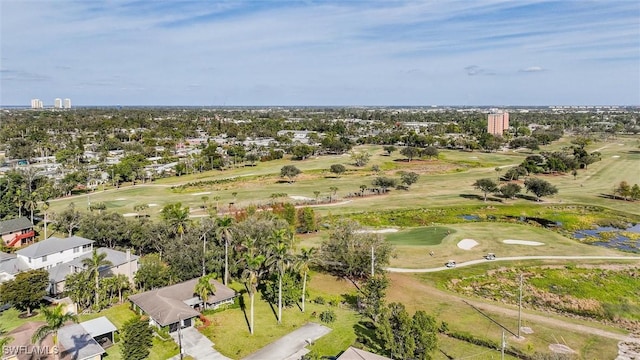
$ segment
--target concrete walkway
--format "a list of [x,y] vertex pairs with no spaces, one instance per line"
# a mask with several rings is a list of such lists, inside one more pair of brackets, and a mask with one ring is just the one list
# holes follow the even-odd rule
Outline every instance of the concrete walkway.
[[244,358],[244,360],[275,360],[292,359],[298,360],[309,351],[306,348],[309,344],[330,332],[332,329],[316,323],[308,323],[300,328],[288,334],[266,346],[254,353]]
[[[213,348],[213,344],[210,340],[200,333],[193,327],[181,329],[183,353],[192,357],[197,360],[231,360],[221,354]],[[170,334],[177,344],[179,344],[178,337],[178,332]],[[177,360],[181,359],[179,354],[169,359],[172,360]]]

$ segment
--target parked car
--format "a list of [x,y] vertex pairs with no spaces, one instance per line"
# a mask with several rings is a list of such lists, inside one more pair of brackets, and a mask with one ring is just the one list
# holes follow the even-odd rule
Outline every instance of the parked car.
[[456,266],[456,262],[454,260],[450,260],[444,265],[448,268],[454,268]]
[[486,260],[494,260],[496,259],[496,255],[493,253],[488,253],[488,254],[484,256]]

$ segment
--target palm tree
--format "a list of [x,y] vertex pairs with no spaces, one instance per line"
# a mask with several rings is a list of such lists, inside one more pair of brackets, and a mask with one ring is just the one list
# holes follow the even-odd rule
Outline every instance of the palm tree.
[[[76,315],[70,312],[64,312],[63,304],[60,304],[52,308],[42,308],[41,311],[45,318],[47,324],[43,325],[35,331],[31,339],[32,343],[40,343],[44,338],[50,334],[53,334],[53,342],[56,349],[58,348],[58,330],[63,327],[66,322],[71,321],[77,324],[78,320]],[[55,351],[54,355],[56,359],[59,359],[59,352]]]
[[275,269],[278,273],[278,323],[281,323],[282,319],[282,280],[285,271],[289,266],[291,262],[291,257],[289,253],[289,244],[285,241],[286,231],[287,230],[281,229],[273,232],[269,246],[270,254],[265,264],[269,269]]
[[244,261],[245,269],[243,270],[242,277],[249,293],[251,306],[250,311],[250,334],[254,334],[254,299],[261,273],[261,268],[265,259],[264,255],[253,256],[253,251],[244,254]]
[[131,284],[130,283],[129,279],[126,275],[122,274],[119,274],[114,277],[114,285],[118,292],[119,299],[119,303],[122,303],[122,294],[123,290],[129,289]]
[[216,290],[215,286],[210,282],[214,275],[210,274],[205,276],[200,277],[194,289],[194,294],[198,295],[203,302],[203,308],[205,308],[210,295],[215,294]]
[[92,257],[83,259],[82,263],[86,268],[90,275],[90,277],[94,279],[95,283],[95,305],[96,309],[99,308],[99,277],[100,269],[105,266],[111,266],[112,262],[106,259],[107,255],[106,253],[98,253],[94,247]]
[[186,227],[189,222],[189,208],[187,207],[183,208],[181,203],[180,202],[176,203],[167,205],[162,209],[161,214],[162,219],[168,222],[176,231],[180,235],[180,239],[183,240],[183,236]]
[[305,301],[306,285],[307,277],[310,265],[314,261],[317,250],[316,248],[308,248],[310,249],[303,248],[300,255],[298,256],[297,263],[297,268],[302,272],[303,276],[303,281],[302,296],[301,298],[302,304],[301,308],[302,312],[305,312]]
[[223,218],[218,218],[216,222],[217,222],[217,230],[219,239],[224,241],[225,252],[224,265],[224,271],[223,284],[226,286],[228,283],[229,272],[228,269],[228,250],[229,244],[231,237],[231,228],[233,219],[229,217],[225,217]]
[[38,203],[38,193],[34,191],[29,194],[25,202],[25,208],[30,211],[30,218],[32,225],[33,223],[33,218],[34,210],[37,209]]

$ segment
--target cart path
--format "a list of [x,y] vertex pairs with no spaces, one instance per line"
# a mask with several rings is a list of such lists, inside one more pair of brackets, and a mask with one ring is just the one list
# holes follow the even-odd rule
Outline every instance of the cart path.
[[[458,263],[457,262],[456,267],[461,267],[470,266],[483,263],[499,261],[537,260],[636,260],[640,261],[640,256],[519,256],[517,257],[498,257],[492,260],[481,259]],[[448,270],[452,270],[454,269],[443,266],[442,267],[428,268],[397,268],[391,267],[385,269],[390,272],[409,273],[427,273]]]

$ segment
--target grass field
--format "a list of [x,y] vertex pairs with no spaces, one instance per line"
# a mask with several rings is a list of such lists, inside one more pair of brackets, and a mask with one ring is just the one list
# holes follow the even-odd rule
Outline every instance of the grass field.
[[[321,215],[358,212],[374,208],[395,209],[426,206],[450,206],[454,204],[476,204],[480,195],[472,186],[473,181],[483,177],[497,178],[496,166],[518,165],[528,154],[511,152],[497,153],[469,152],[442,150],[439,159],[407,162],[395,152],[392,156],[384,156],[380,146],[362,146],[355,150],[371,152],[372,156],[370,163],[361,169],[351,165],[349,156],[326,156],[300,161],[283,160],[261,163],[254,167],[246,167],[161,179],[150,185],[125,186],[116,189],[52,201],[51,211],[59,211],[73,201],[79,209],[85,209],[87,201],[106,203],[107,209],[130,214],[136,204],[158,204],[150,209],[148,213],[155,217],[163,205],[179,201],[195,210],[202,204],[201,196],[208,196],[212,203],[214,197],[219,196],[218,206],[225,210],[230,202],[235,202],[237,206],[268,204],[272,193],[278,193],[315,198],[314,191],[321,191],[320,198],[328,197],[332,186],[338,187],[337,197],[343,197],[349,193],[358,193],[360,184],[370,185],[372,180],[378,175],[370,169],[375,163],[383,170],[381,175],[394,176],[401,170],[418,172],[421,179],[407,191],[393,190],[386,195],[352,199],[349,203],[339,206],[319,207],[315,210]],[[634,203],[609,199],[613,187],[623,180],[633,183],[640,181],[640,174],[637,165],[640,161],[640,154],[637,150],[637,138],[621,138],[609,142],[592,145],[590,151],[598,149],[602,154],[602,160],[591,165],[585,170],[580,170],[576,180],[569,174],[554,176],[540,175],[558,187],[559,192],[556,196],[545,198],[545,202],[566,202],[603,206],[640,215],[639,207]],[[170,189],[175,185],[201,180],[233,178],[235,182],[199,187],[180,192]],[[283,182],[279,175],[280,168],[287,164],[293,164],[303,171],[294,184]],[[330,164],[344,163],[349,170],[342,177],[334,177],[328,171]],[[530,200],[499,200],[504,204],[530,203]]]
[[[615,139],[590,145],[588,151],[601,151],[601,160],[580,171],[575,179],[571,174],[538,176],[557,186],[559,192],[540,203],[522,198],[507,200],[491,196],[486,204],[472,185],[479,178],[497,179],[509,167],[521,163],[530,153],[513,151],[493,153],[442,150],[438,159],[406,161],[396,152],[389,156],[384,155],[381,146],[359,146],[355,151],[368,151],[372,156],[368,165],[361,168],[352,166],[350,156],[325,156],[299,161],[285,159],[244,167],[162,179],[150,184],[123,187],[50,202],[52,212],[60,211],[73,201],[78,209],[85,211],[87,202],[104,202],[109,210],[123,214],[136,212],[132,208],[138,204],[153,204],[146,212],[155,219],[164,205],[179,202],[193,209],[192,215],[202,214],[203,195],[224,210],[233,202],[235,207],[269,204],[274,193],[315,198],[314,191],[320,191],[320,199],[328,197],[332,187],[338,187],[336,202],[314,208],[317,215],[324,218],[361,215],[370,219],[368,226],[392,226],[402,231],[384,235],[395,247],[396,256],[390,261],[393,267],[419,268],[440,266],[449,259],[460,261],[479,259],[489,251],[500,257],[524,255],[625,255],[617,251],[578,243],[559,232],[520,223],[455,221],[416,223],[409,213],[406,218],[414,222],[409,225],[395,223],[387,217],[383,219],[376,211],[423,211],[455,209],[487,219],[492,213],[545,218],[573,227],[591,226],[599,217],[588,213],[576,217],[577,205],[596,206],[622,212],[605,214],[612,219],[623,213],[640,216],[639,203],[610,199],[613,188],[621,181],[640,183],[638,137],[621,137]],[[474,332],[481,337],[498,341],[501,332],[441,286],[462,270],[481,273],[492,266],[507,266],[501,263],[425,275],[391,274],[391,285],[387,300],[404,302],[410,312],[423,308],[449,324],[454,331]],[[297,308],[285,309],[282,325],[277,325],[271,306],[256,299],[256,335],[249,337],[244,312],[234,309],[210,315],[214,325],[203,331],[223,354],[233,358],[239,358],[252,352],[308,321],[315,320],[310,314],[324,311],[329,305],[309,304],[305,314]],[[512,344],[523,351],[548,351],[549,342],[566,342],[583,359],[606,359],[615,357],[616,341],[554,328],[542,324],[528,323],[537,332],[523,343]],[[358,316],[346,307],[332,307],[338,316],[331,333],[318,341],[312,348],[324,355],[335,356],[355,341]],[[386,195],[346,198],[346,194],[359,192],[361,184],[369,186],[376,176],[399,177],[398,171],[415,171],[421,178],[407,190],[391,190]],[[310,300],[316,296],[335,297],[352,296],[356,291],[352,284],[321,274],[315,274],[310,285]],[[441,338],[442,350],[455,357],[497,358],[497,353],[449,338]],[[291,185],[279,177],[280,168],[291,163],[304,171]],[[299,236],[299,247],[317,246],[328,236],[325,231]],[[539,247],[503,244],[504,239],[534,240],[546,244]],[[348,172],[337,178],[327,170],[333,164],[345,164]],[[571,144],[568,137],[546,147],[540,151],[555,151]],[[480,244],[469,251],[461,249],[456,244],[466,238],[475,240]],[[187,182],[230,179],[221,183],[174,188]],[[491,313],[499,321],[514,324],[516,319],[497,313]],[[512,266],[531,266],[548,262],[514,262]],[[617,330],[596,322],[586,324],[612,331]],[[372,165],[380,166],[380,174],[372,170]],[[437,353],[435,359],[444,359],[444,354]],[[121,323],[123,319],[115,317],[112,321]],[[569,322],[584,322],[562,318]],[[2,313],[0,323],[5,323]]]

